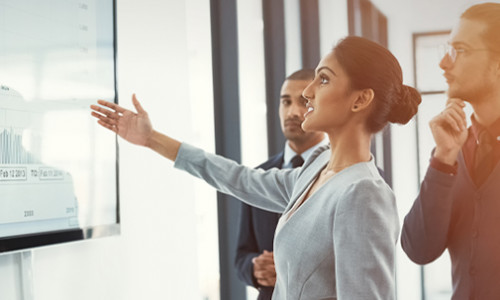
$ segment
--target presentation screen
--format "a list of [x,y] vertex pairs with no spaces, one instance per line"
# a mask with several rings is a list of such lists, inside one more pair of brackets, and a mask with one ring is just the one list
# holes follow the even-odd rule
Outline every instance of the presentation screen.
[[64,242],[115,234],[119,233],[117,152],[116,137],[99,127],[90,115],[89,105],[99,99],[116,102],[115,53],[115,4],[113,0],[0,0],[0,253]]

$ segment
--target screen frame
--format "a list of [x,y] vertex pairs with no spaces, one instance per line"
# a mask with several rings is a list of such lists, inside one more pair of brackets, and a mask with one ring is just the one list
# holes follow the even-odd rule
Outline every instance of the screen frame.
[[[75,229],[53,231],[13,236],[0,238],[0,255],[9,254],[16,252],[20,252],[36,248],[56,245],[60,245],[65,243],[81,241],[103,237],[120,235],[121,231],[120,209],[119,176],[119,154],[118,139],[115,135],[116,159],[115,158],[116,187],[116,223]],[[113,34],[113,51],[114,95],[115,93],[114,102],[118,104],[117,66],[117,9],[116,0],[112,0]]]

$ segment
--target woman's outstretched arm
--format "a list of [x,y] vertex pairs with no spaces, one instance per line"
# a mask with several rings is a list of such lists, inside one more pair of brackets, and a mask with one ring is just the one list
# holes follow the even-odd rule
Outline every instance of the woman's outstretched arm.
[[137,113],[110,102],[102,100],[98,100],[98,105],[91,105],[92,110],[91,115],[97,118],[100,125],[114,132],[124,139],[131,143],[147,147],[155,151],[161,155],[175,162],[180,145],[180,142],[165,135],[153,129],[147,112],[142,107],[133,93],[132,101]]
[[207,153],[200,149],[179,142],[153,129],[148,114],[142,107],[134,94],[132,100],[137,113],[110,102],[98,99],[98,105],[91,105],[91,115],[97,118],[100,125],[114,132],[122,138],[131,143],[150,148],[166,158],[175,162],[174,166],[202,179],[220,191],[238,198],[254,206],[277,212],[283,212],[289,201],[299,170],[274,170],[266,172],[243,166],[233,161],[217,155]]

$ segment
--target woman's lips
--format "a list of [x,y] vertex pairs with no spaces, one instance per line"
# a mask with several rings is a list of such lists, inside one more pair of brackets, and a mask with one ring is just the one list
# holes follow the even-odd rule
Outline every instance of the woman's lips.
[[314,111],[314,107],[309,103],[306,104],[307,111],[304,115],[304,117],[305,117]]

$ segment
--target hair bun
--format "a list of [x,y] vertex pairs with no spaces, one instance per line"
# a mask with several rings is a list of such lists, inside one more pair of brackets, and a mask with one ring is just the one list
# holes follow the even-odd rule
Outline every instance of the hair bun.
[[398,100],[393,103],[391,110],[388,117],[388,121],[392,123],[406,124],[418,111],[418,106],[421,102],[421,96],[419,92],[414,88],[406,85],[402,85],[399,94]]

